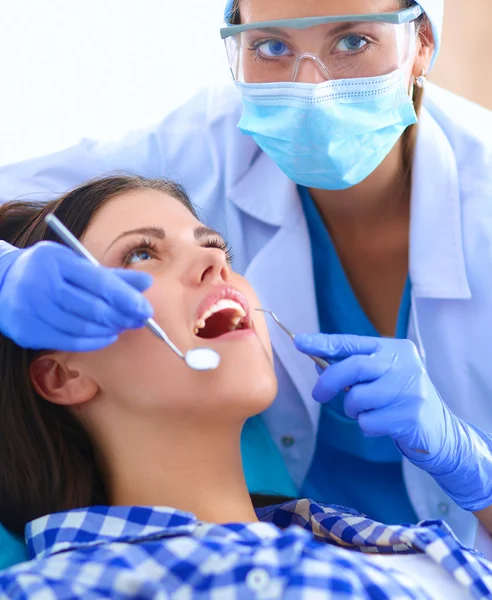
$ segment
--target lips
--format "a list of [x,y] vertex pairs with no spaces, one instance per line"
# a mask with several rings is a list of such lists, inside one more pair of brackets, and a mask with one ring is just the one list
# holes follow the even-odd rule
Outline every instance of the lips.
[[198,309],[194,329],[194,334],[203,339],[214,339],[231,332],[246,329],[251,329],[251,319],[249,305],[244,295],[234,288],[230,287],[222,287],[217,289],[205,298]]

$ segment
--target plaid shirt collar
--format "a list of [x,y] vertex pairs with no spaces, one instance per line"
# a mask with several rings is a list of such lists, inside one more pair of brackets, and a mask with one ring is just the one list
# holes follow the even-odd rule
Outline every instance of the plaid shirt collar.
[[30,558],[40,558],[77,548],[98,545],[116,541],[125,542],[161,537],[168,537],[188,535],[194,532],[198,522],[194,515],[174,509],[162,507],[143,507],[95,506],[88,508],[78,509],[49,515],[33,521],[26,526],[26,539]]
[[321,505],[309,500],[301,500],[257,510],[259,523],[218,525],[199,522],[194,515],[170,508],[152,507],[94,507],[50,515],[31,522],[25,529],[30,558],[40,558],[73,549],[101,545],[111,542],[142,542],[148,540],[191,535],[198,537],[214,536],[229,540],[273,539],[280,535],[280,530],[296,525],[305,530],[305,536],[314,535],[326,543],[366,553],[424,553],[459,580],[478,598],[492,598],[492,570],[489,563],[477,552],[464,547],[443,521],[424,522],[414,526],[389,526],[373,521],[358,513],[341,507]]

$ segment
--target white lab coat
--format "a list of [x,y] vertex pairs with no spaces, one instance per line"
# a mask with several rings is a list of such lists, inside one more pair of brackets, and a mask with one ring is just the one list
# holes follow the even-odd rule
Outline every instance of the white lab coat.
[[[79,146],[51,156],[0,169],[0,201],[18,198],[50,198],[96,175],[122,170],[157,177],[167,176],[182,182],[197,205],[203,220],[223,233],[234,248],[235,266],[255,286],[263,306],[272,308],[296,332],[317,332],[318,324],[309,235],[296,187],[249,137],[243,136],[236,127],[242,109],[238,94],[232,86],[204,91],[153,129],[130,136],[121,143],[107,146],[84,140]],[[429,85],[421,120],[415,160],[411,209],[410,272],[413,290],[409,337],[414,340],[425,360],[431,379],[456,415],[492,432],[492,368],[489,348],[492,342],[492,113],[440,89]],[[307,472],[314,451],[320,407],[310,397],[317,375],[310,360],[298,353],[285,334],[273,325],[271,332],[279,381],[279,397],[263,418],[282,454],[294,481],[300,485]],[[414,508],[420,519],[445,518],[464,542],[473,546],[477,522],[473,516],[457,507],[428,476],[405,461],[404,470],[406,485]]]

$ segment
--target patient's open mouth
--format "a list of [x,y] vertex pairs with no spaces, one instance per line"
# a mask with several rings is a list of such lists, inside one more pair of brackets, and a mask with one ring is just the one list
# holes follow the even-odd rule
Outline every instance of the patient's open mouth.
[[209,296],[199,312],[199,317],[195,325],[194,332],[198,337],[205,339],[214,339],[230,332],[246,329],[250,329],[249,310],[246,300],[238,291],[231,288],[224,288],[210,296]]

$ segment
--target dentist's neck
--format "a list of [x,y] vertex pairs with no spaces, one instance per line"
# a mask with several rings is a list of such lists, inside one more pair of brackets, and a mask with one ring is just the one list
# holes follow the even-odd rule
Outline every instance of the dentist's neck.
[[336,231],[342,229],[348,234],[352,233],[356,235],[360,232],[376,231],[385,227],[396,220],[409,221],[410,186],[408,173],[404,173],[403,160],[403,145],[401,139],[379,167],[367,178],[357,185],[347,189],[338,191],[310,189],[312,196],[325,223],[330,230]]
[[242,424],[204,422],[203,417],[198,419],[188,418],[182,422],[165,420],[155,421],[132,419],[113,428],[110,439],[105,441],[104,455],[109,475],[111,503],[117,505],[169,506],[195,514],[200,520],[214,523],[237,522],[252,522],[257,520],[250,498],[243,472],[240,449],[240,437]]

